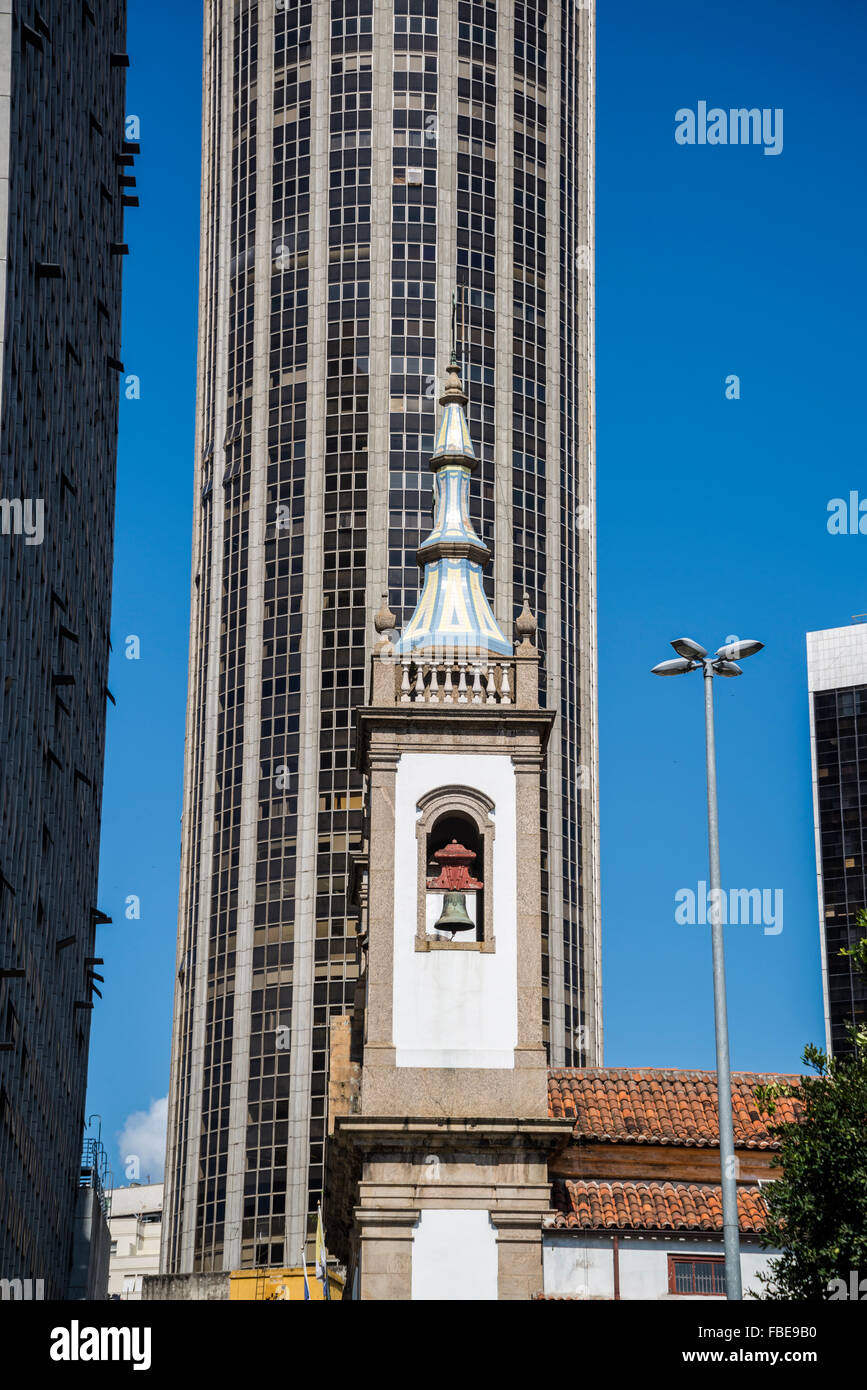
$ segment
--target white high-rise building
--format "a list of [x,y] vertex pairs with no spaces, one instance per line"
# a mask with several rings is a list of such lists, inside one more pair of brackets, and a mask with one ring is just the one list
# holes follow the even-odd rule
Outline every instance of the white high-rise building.
[[839,953],[850,948],[864,935],[857,918],[867,904],[867,745],[867,623],[860,621],[844,627],[807,633],[807,656],[814,816],[826,1048],[837,1054],[852,1051],[846,1025],[867,1019],[867,988],[852,959]]
[[134,1183],[126,1187],[114,1189],[108,1193],[110,1244],[108,1299],[140,1300],[142,1296],[142,1282],[145,1275],[159,1274],[164,1190],[164,1183],[146,1184]]

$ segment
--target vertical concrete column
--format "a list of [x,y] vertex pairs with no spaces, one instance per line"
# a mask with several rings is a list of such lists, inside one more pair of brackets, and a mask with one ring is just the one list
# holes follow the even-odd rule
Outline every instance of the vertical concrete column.
[[[561,254],[561,41],[560,26],[562,5],[550,5],[548,14],[547,97],[548,123],[547,161],[546,369],[546,549],[547,553],[546,632],[546,707],[559,710],[562,698],[562,615],[561,592],[562,546],[572,543],[572,517],[561,520],[561,452],[560,429],[561,361],[560,336]],[[563,911],[562,788],[563,766],[562,735],[558,722],[547,748],[548,846],[548,943],[550,1016],[549,1053],[552,1067],[565,1063]]]
[[360,1233],[360,1300],[365,1301],[410,1301],[412,1294],[412,1253],[413,1231],[419,1217],[418,1211],[409,1209],[396,1211],[367,1208],[361,1206],[356,1212]]
[[253,388],[249,510],[243,752],[231,1082],[229,1108],[229,1140],[223,1269],[237,1269],[241,1261],[241,1226],[243,1213],[253,965],[260,760],[259,741],[267,517],[268,416],[272,255],[271,195],[273,144],[274,27],[272,6],[259,6],[256,141],[256,202],[254,283]]
[[[184,1173],[182,1229],[177,1273],[189,1273],[193,1271],[201,1136],[211,904],[218,725],[219,721],[220,645],[223,558],[224,490],[220,483],[225,467],[224,430],[228,406],[227,395],[230,286],[228,272],[231,256],[231,187],[232,101],[234,24],[231,3],[211,7],[212,21],[221,29],[221,70],[210,72],[210,80],[218,89],[215,123],[204,123],[203,163],[218,159],[221,216],[217,224],[207,203],[207,183],[203,181],[202,224],[211,227],[221,273],[218,278],[215,342],[222,346],[212,362],[204,361],[210,347],[206,329],[208,276],[204,264],[213,260],[215,247],[203,239],[199,339],[199,348],[203,371],[213,370],[215,436],[212,475],[214,482],[210,503],[202,510],[198,487],[194,499],[201,534],[210,525],[212,537],[210,606],[206,621],[209,641],[203,717],[205,747],[201,765],[202,811],[198,919],[193,928],[196,939],[195,980],[184,980],[184,987],[193,992],[191,1075],[189,1086],[187,1155]],[[198,633],[191,631],[190,682],[194,690],[199,659]],[[188,852],[195,853],[191,837]]]
[[513,401],[514,219],[514,6],[499,5],[497,38],[496,185],[496,226],[495,297],[497,334],[495,348],[495,411],[496,427],[494,453],[495,539],[494,562],[495,614],[504,634],[511,636],[516,597],[513,593],[512,443]]
[[542,1239],[541,1213],[531,1211],[512,1211],[496,1209],[490,1213],[491,1221],[497,1230],[498,1264],[498,1301],[527,1301],[543,1289]]
[[392,168],[393,52],[394,17],[392,0],[378,0],[373,9],[371,227],[370,267],[371,271],[370,318],[368,476],[366,579],[366,611],[369,620],[378,609],[382,594],[387,591],[388,551],[390,361],[391,311]]
[[578,41],[579,81],[579,128],[583,151],[581,166],[585,174],[580,191],[582,239],[587,248],[586,268],[579,281],[581,361],[585,369],[581,378],[580,407],[581,437],[585,442],[581,452],[581,498],[587,522],[579,537],[580,572],[584,579],[581,624],[579,683],[581,710],[581,768],[586,769],[581,797],[583,906],[582,929],[587,995],[584,1005],[587,1065],[602,1065],[601,909],[598,777],[598,706],[595,400],[595,0],[579,7],[575,20]]
[[298,846],[296,886],[286,1210],[286,1251],[295,1260],[306,1234],[313,1010],[321,663],[325,424],[326,417],[330,72],[330,6],[322,3],[313,6],[312,51],[308,396],[301,656],[301,710],[299,747]]
[[440,0],[438,24],[437,195],[437,370],[441,371],[451,350],[453,296],[456,286],[457,124],[458,0]]

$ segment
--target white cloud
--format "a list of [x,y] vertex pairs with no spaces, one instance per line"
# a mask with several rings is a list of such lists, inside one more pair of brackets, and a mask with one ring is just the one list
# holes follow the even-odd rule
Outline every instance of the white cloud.
[[118,1185],[131,1181],[145,1182],[149,1177],[152,1182],[162,1181],[164,1173],[166,1148],[168,1096],[151,1102],[149,1110],[135,1112],[129,1115],[119,1135],[119,1147],[121,1159],[121,1173],[114,1178]]

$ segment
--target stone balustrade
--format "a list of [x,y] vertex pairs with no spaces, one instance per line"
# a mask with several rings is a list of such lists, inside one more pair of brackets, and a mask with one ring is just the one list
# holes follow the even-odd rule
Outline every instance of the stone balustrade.
[[491,662],[470,658],[448,658],[433,660],[418,660],[404,655],[400,660],[401,675],[398,701],[403,704],[418,703],[438,704],[509,705],[513,703],[515,684],[514,662]]
[[415,654],[398,654],[387,639],[373,652],[370,693],[371,705],[381,706],[510,707],[521,709],[539,709],[539,652],[527,641],[517,644],[513,658],[477,653],[462,654],[452,651],[422,652]]

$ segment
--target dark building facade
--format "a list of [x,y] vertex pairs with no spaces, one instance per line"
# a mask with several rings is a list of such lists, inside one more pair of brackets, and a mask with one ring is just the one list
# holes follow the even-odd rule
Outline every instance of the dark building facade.
[[867,624],[859,624],[807,634],[814,809],[826,1041],[826,1048],[838,1055],[851,1051],[846,1024],[867,1022],[867,985],[849,957],[840,955],[841,949],[850,949],[864,933],[857,923],[858,913],[867,907]]
[[126,7],[122,0],[75,4],[5,0],[0,6],[2,253],[3,328],[0,418],[0,843],[0,1278],[42,1278],[47,1299],[67,1292],[79,1180],[94,965],[100,808],[106,708],[116,451],[124,203],[130,200],[132,153],[124,143]]
[[353,763],[354,711],[363,698],[372,617],[386,592],[399,625],[410,617],[420,588],[416,552],[432,515],[432,452],[441,365],[455,340],[471,402],[469,424],[480,458],[469,497],[473,524],[494,556],[485,584],[498,621],[509,634],[526,590],[538,619],[545,702],[560,713],[543,790],[543,1031],[554,1064],[601,1062],[596,711],[593,359],[593,196],[594,6],[584,0],[279,0],[209,0],[205,7],[198,412],[186,770],[163,1269],[174,1274],[295,1261],[323,1186],[329,1020],[351,1009],[358,969],[349,887],[350,855],[361,847],[363,783]]

